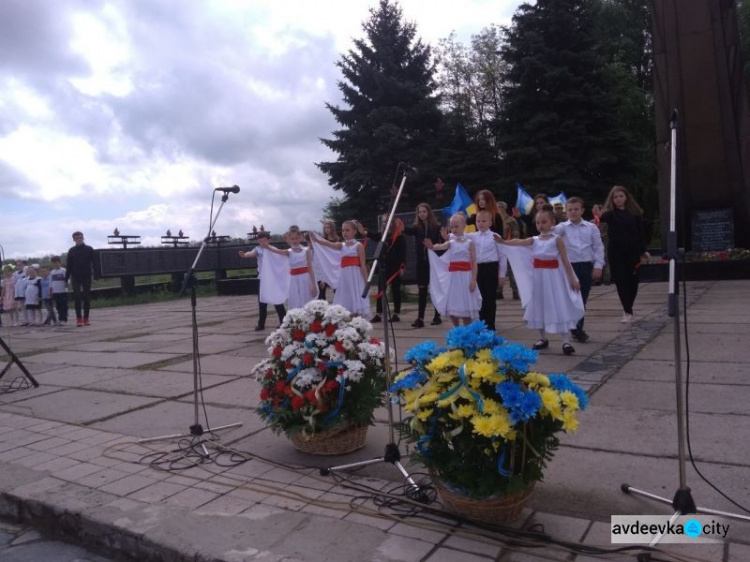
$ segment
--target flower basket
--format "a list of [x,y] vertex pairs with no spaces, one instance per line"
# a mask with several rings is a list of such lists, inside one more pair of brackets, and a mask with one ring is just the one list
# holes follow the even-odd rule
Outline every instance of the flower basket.
[[300,432],[292,434],[290,439],[295,448],[302,452],[310,454],[330,456],[347,454],[358,450],[365,446],[368,427],[366,424],[361,426],[350,426],[335,428],[308,436]]
[[452,494],[445,502],[459,512],[471,499],[502,504],[501,497],[508,497],[510,516],[523,507],[520,500],[526,500],[535,482],[542,481],[544,470],[559,444],[557,432],[574,432],[578,425],[577,414],[587,406],[587,394],[564,374],[544,374],[529,370],[537,358],[537,352],[499,337],[480,321],[469,326],[457,327],[446,333],[446,348],[431,342],[417,344],[404,355],[412,367],[396,375],[390,391],[397,397],[409,417],[400,429],[407,439],[416,445],[411,459],[422,463],[439,483],[438,489],[449,490]]
[[444,506],[450,511],[465,518],[476,521],[495,523],[499,524],[512,522],[519,517],[533,491],[534,482],[525,490],[495,497],[478,499],[458,493],[445,486],[440,480],[434,479],[433,483]]
[[286,434],[298,450],[314,454],[337,455],[353,451],[363,447],[368,425],[373,423],[374,410],[384,403],[385,346],[372,336],[372,324],[360,317],[354,317],[342,307],[316,299],[302,308],[289,310],[280,327],[267,338],[269,357],[254,367],[253,374],[261,382],[260,403],[257,412],[274,432]]

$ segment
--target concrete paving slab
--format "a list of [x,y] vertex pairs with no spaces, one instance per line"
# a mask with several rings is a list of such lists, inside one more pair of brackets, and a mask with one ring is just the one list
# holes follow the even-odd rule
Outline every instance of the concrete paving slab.
[[[190,426],[194,424],[194,407],[193,403],[169,401],[165,402],[154,402],[154,405],[134,412],[125,412],[104,421],[92,424],[91,427],[107,431],[120,431],[139,438],[144,438],[168,435],[187,433]],[[263,423],[254,412],[246,409],[230,408],[207,404],[206,410],[210,424],[216,427],[234,423],[243,423],[242,427],[220,432],[222,443],[230,443],[234,440],[245,436],[264,427]],[[199,422],[206,430],[206,424],[202,406],[199,411]]]
[[[165,398],[176,398],[192,393],[194,389],[194,382],[192,373],[181,373],[166,371],[137,371],[123,372],[123,376],[105,381],[99,382],[93,384],[98,390],[144,396],[153,396]],[[201,378],[203,388],[207,389],[226,382],[232,378],[221,376],[204,374]]]
[[[213,376],[212,380],[223,379],[223,384],[218,385],[214,384],[211,389],[204,381],[204,387],[203,398],[206,403],[222,405],[239,406],[251,409],[256,407],[259,403],[259,396],[261,388],[260,383],[251,377],[245,377],[227,382],[227,377],[223,377]],[[193,399],[190,397],[184,397],[180,400],[184,402]],[[212,375],[203,375],[204,380]]]
[[59,387],[82,387],[87,385],[94,384],[115,378],[129,375],[131,371],[123,369],[112,369],[97,367],[69,366],[59,366],[56,370],[35,375],[35,378],[40,382],[41,388],[47,385],[53,385]]
[[[224,355],[220,356],[207,356],[201,357],[201,371],[208,374],[227,375],[248,376],[256,363],[245,358],[241,357],[233,357],[230,355]],[[193,372],[193,364],[192,360],[168,365],[162,368],[164,370],[184,372]]]
[[150,404],[156,404],[158,400],[143,397],[76,389],[67,389],[59,392],[43,395],[13,404],[7,404],[0,406],[5,411],[52,420],[56,420],[81,424],[88,423],[122,413],[131,411]]
[[[690,338],[690,355],[692,360],[730,362],[743,362],[743,356],[747,349],[748,335],[739,329],[736,333],[724,334],[716,338]],[[672,333],[659,335],[638,354],[638,359],[662,359],[666,350],[672,351],[671,357],[674,358],[674,337]],[[684,354],[684,336],[681,345]]]
[[61,350],[53,353],[43,353],[26,358],[25,361],[32,364],[39,362],[46,362],[55,361],[62,365],[68,365],[91,366],[105,368],[132,368],[139,367],[176,358],[180,354],[150,353],[144,352],[140,353],[132,352],[114,353],[78,352]]

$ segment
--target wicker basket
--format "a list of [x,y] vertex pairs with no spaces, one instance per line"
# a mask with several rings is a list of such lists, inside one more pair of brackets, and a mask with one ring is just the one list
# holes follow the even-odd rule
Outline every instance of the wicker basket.
[[293,434],[290,438],[294,447],[302,452],[317,455],[340,455],[350,453],[362,448],[365,444],[368,427],[367,425],[359,426],[349,426],[336,428],[309,436],[301,433],[301,432]]
[[516,519],[521,513],[533,491],[534,482],[525,490],[507,495],[489,499],[478,499],[465,496],[447,489],[438,479],[432,479],[442,502],[448,510],[467,519],[489,523],[507,523]]

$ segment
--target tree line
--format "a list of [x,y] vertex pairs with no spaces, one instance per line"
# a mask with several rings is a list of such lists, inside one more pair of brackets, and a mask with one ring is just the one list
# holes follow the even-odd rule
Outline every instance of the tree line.
[[531,193],[555,194],[561,190],[592,203],[602,201],[613,184],[626,185],[652,218],[658,216],[658,206],[649,2],[645,0],[542,0],[519,6],[509,26],[487,25],[463,45],[453,34],[432,47],[420,40],[416,23],[405,21],[397,0],[381,0],[361,26],[364,33],[336,63],[342,75],[338,85],[343,102],[326,104],[339,128],[320,141],[335,154],[335,160],[316,163],[340,196],[331,199],[325,213],[336,220],[355,217],[368,222],[390,205],[396,164],[403,160],[420,169],[420,176],[409,180],[401,208],[412,208],[422,200],[436,207],[447,206],[459,181],[471,194],[480,189],[489,189],[513,206],[518,182]]

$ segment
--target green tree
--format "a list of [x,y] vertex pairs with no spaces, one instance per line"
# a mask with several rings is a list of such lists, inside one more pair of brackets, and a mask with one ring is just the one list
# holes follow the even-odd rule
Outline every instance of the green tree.
[[343,96],[344,107],[325,104],[342,128],[332,133],[333,138],[320,140],[338,156],[335,161],[317,163],[318,168],[328,175],[328,182],[334,189],[343,191],[345,198],[334,205],[366,220],[370,220],[376,210],[383,210],[389,203],[394,174],[398,161],[408,161],[422,170],[421,178],[412,181],[403,199],[405,205],[412,205],[435,192],[432,184],[435,180],[432,162],[441,120],[430,48],[417,38],[415,24],[403,21],[402,11],[398,4],[390,0],[380,0],[378,6],[370,11],[370,18],[362,24],[365,37],[354,41],[354,47],[336,63],[343,76],[338,86]]
[[504,64],[498,53],[502,43],[502,34],[500,28],[491,26],[474,35],[469,46],[456,41],[454,33],[441,41],[437,50],[438,71],[437,78],[444,116],[437,167],[439,175],[450,185],[459,181],[472,192],[479,188],[496,188],[499,169],[495,123],[501,108],[501,90]]
[[518,181],[532,190],[554,193],[563,188],[569,195],[580,195],[590,200],[600,200],[614,183],[631,184],[636,172],[638,141],[625,122],[628,114],[620,107],[632,93],[607,63],[597,36],[601,3],[597,0],[538,0],[535,5],[520,5],[507,31],[507,41],[501,52],[507,65],[501,115],[498,121],[498,137],[502,163],[502,182],[509,189]]

